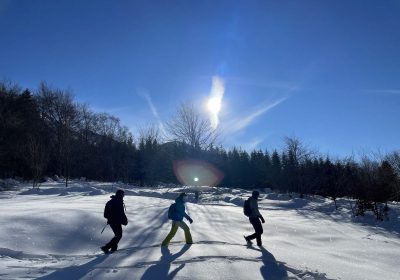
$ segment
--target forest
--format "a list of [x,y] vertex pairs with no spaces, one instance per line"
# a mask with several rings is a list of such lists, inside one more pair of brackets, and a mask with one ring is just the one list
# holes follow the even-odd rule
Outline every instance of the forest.
[[119,119],[107,113],[93,112],[87,104],[79,104],[68,90],[55,89],[42,81],[36,90],[22,89],[19,85],[8,82],[0,82],[0,178],[19,178],[32,181],[32,185],[37,188],[46,177],[57,176],[64,179],[67,188],[70,178],[84,178],[88,180],[109,181],[116,181],[143,186],[155,186],[161,184],[179,184],[172,168],[175,160],[192,159],[208,162],[220,170],[224,176],[218,186],[241,188],[270,188],[278,192],[297,193],[301,195],[319,195],[336,199],[344,196],[354,198],[357,202],[356,213],[363,215],[364,210],[372,209],[379,219],[387,209],[386,202],[391,201],[400,201],[400,150],[383,155],[364,155],[356,160],[353,156],[340,159],[334,159],[308,148],[302,141],[295,137],[284,137],[283,148],[270,150],[256,150],[249,152],[237,147],[226,150],[219,142],[220,132],[212,129],[207,121],[191,104],[183,104],[177,108],[176,115],[165,123],[167,135],[162,135],[159,129],[153,125],[142,127],[137,135],[132,135],[128,128],[122,125]]

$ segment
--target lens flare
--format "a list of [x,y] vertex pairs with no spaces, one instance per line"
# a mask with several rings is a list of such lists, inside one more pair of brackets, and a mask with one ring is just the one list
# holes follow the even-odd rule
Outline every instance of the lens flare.
[[173,163],[174,172],[179,182],[183,185],[189,186],[194,184],[200,186],[215,186],[220,183],[224,176],[222,172],[215,167],[209,163],[203,161],[193,160],[178,160]]

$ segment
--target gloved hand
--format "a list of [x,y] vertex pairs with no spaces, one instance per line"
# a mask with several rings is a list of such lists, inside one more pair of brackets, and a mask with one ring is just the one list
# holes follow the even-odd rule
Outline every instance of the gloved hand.
[[191,225],[193,222],[194,221],[190,218],[188,219],[190,223]]
[[124,216],[123,219],[122,224],[125,226],[127,226],[128,222],[128,220],[126,216]]
[[260,218],[263,224],[264,222],[265,224],[265,221],[263,217],[261,215]]

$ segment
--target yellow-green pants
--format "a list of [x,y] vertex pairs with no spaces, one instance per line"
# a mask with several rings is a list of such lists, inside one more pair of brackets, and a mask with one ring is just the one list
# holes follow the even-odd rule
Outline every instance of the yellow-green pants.
[[173,220],[171,229],[169,233],[162,243],[162,246],[168,246],[171,240],[175,235],[178,229],[178,227],[182,228],[184,231],[185,236],[185,240],[187,244],[191,244],[193,243],[192,238],[189,227],[188,227],[186,223],[182,221],[174,221]]

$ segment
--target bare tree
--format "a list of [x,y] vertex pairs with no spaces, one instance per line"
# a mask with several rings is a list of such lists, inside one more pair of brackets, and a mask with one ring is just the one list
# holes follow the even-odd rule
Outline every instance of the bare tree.
[[286,155],[284,162],[284,170],[287,176],[283,179],[288,186],[289,192],[296,191],[294,192],[299,192],[301,197],[303,197],[307,187],[304,183],[305,183],[305,176],[306,176],[301,167],[302,164],[306,162],[307,158],[308,160],[312,154],[312,153],[298,138],[294,137],[285,137],[284,141],[285,141],[284,155]]
[[385,159],[387,160],[395,171],[398,176],[400,176],[400,151],[395,151],[388,155],[387,155]]
[[148,141],[155,142],[159,144],[164,141],[160,131],[159,127],[153,124],[150,124],[145,126],[144,125],[140,126],[138,130],[139,134],[139,141],[137,142],[144,142]]
[[77,110],[70,92],[50,88],[46,83],[42,82],[39,87],[38,94],[38,98],[41,116],[51,127],[55,134],[59,167],[59,171],[64,175],[66,187],[68,185],[69,172],[71,160],[72,136],[78,125],[79,121]]
[[291,154],[296,165],[303,162],[307,159],[310,158],[313,154],[314,153],[307,148],[301,141],[301,140],[295,137],[286,137],[284,138],[285,146],[285,150],[287,154]]
[[394,152],[393,152],[386,157],[386,159],[393,169],[395,173],[397,176],[394,188],[394,195],[393,199],[397,201],[400,201],[400,151],[396,151]]
[[87,107],[89,106],[85,104],[81,104],[76,106],[77,111],[78,125],[78,129],[77,129],[80,135],[81,141],[86,144],[92,143],[94,132],[96,131],[95,126],[95,118],[96,120],[95,114]]
[[26,155],[28,163],[32,171],[33,181],[33,188],[37,187],[40,180],[44,173],[48,160],[48,151],[42,138],[42,135],[34,134],[29,134],[26,145],[27,152]]
[[120,126],[120,122],[119,118],[113,116],[107,113],[100,113],[95,116],[97,116],[96,121],[96,127],[97,133],[101,135],[106,137],[110,137],[112,139],[117,140],[118,130]]
[[196,110],[193,104],[182,103],[178,108],[175,116],[166,124],[168,132],[170,133],[172,140],[185,143],[193,148],[198,149],[208,149],[216,145],[216,143],[219,137],[219,134],[217,130],[212,128],[209,120],[202,116],[199,111]]

